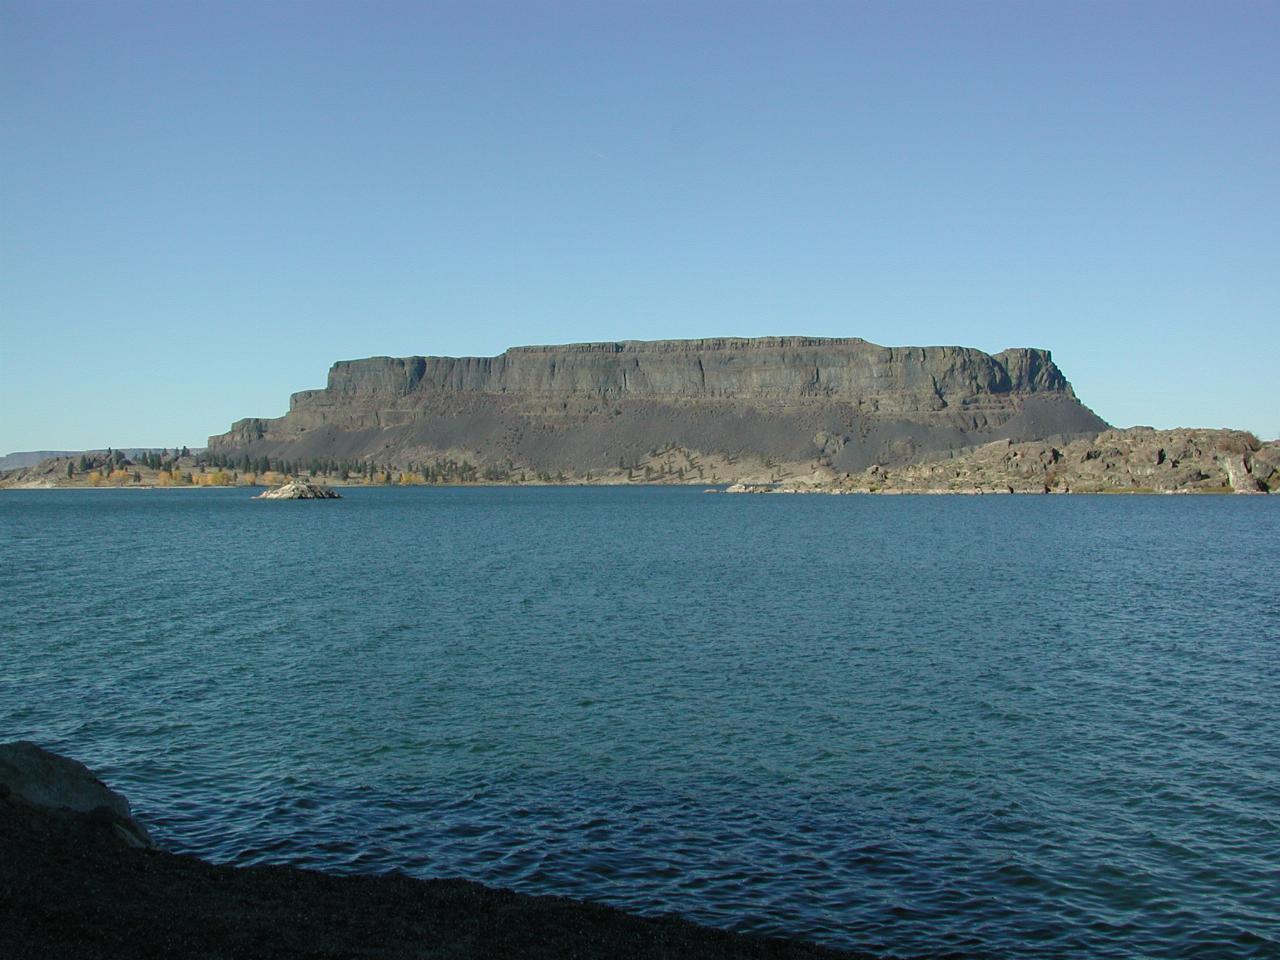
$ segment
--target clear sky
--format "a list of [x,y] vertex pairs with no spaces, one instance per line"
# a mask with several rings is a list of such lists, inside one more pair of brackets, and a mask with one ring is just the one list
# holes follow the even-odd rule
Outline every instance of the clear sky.
[[676,2],[157,2],[0,1],[0,450],[198,444],[242,416],[283,414],[290,391],[321,386],[331,361],[380,354],[488,355],[514,344],[723,335],[847,335],[889,345],[1047,346],[1083,400],[1115,425],[1232,426],[1280,436],[1280,4],[1230,2]]

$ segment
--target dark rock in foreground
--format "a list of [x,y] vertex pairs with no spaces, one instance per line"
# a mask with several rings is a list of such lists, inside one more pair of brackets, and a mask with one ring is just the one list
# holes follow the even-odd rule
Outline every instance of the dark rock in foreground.
[[337,499],[341,496],[330,488],[306,481],[293,481],[266,491],[254,497],[254,499],[277,500],[310,499]]
[[[208,864],[196,858],[129,846],[114,829],[111,819],[25,803],[12,788],[0,798],[0,956],[8,960],[183,957],[380,958],[655,958],[828,958],[856,956],[800,942],[758,939],[702,927],[673,917],[642,918],[603,906],[552,897],[534,897],[457,880],[417,880],[402,875],[336,876],[284,866],[241,868]],[[88,772],[79,764],[59,757],[55,768]]]
[[96,778],[89,769],[79,762],[45,750],[37,745],[26,741],[0,744],[0,798],[74,815],[83,815],[109,828],[114,835],[129,846],[147,848],[155,846],[147,830],[133,818],[128,801]]

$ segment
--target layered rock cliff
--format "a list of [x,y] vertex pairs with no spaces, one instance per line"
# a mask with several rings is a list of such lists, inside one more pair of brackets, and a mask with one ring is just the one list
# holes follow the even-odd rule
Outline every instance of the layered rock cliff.
[[836,471],[860,470],[874,463],[907,463],[943,451],[967,448],[996,439],[1066,438],[1096,434],[1107,425],[1080,402],[1046,350],[1019,348],[992,355],[964,347],[882,347],[857,338],[769,337],[515,347],[496,357],[379,357],[333,364],[326,388],[295,393],[285,417],[237,421],[228,433],[210,438],[210,453],[302,461],[317,459],[370,460],[403,467],[445,454],[539,470],[600,471],[635,462],[652,450],[672,448],[770,463],[809,464]]

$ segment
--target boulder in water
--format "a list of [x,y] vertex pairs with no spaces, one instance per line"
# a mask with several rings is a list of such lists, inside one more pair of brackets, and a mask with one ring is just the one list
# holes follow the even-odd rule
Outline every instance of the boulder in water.
[[53,811],[85,816],[109,826],[114,834],[130,846],[154,849],[155,845],[146,829],[133,818],[128,801],[103,783],[82,763],[48,751],[27,740],[0,744],[0,800],[14,800]]
[[255,499],[281,500],[306,499],[337,499],[341,496],[330,488],[308,481],[295,480],[257,495]]

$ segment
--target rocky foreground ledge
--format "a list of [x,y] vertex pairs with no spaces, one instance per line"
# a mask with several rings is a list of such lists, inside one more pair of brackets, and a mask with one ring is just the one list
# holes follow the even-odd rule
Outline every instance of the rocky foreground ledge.
[[792,941],[754,938],[702,927],[674,917],[643,918],[611,908],[561,898],[528,896],[460,880],[418,880],[403,875],[337,876],[283,866],[243,868],[216,865],[155,849],[144,829],[132,819],[127,802],[96,779],[83,765],[26,743],[0,745],[0,956],[12,960],[71,958],[435,958],[670,958],[871,958]]

